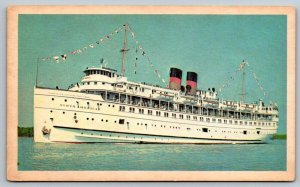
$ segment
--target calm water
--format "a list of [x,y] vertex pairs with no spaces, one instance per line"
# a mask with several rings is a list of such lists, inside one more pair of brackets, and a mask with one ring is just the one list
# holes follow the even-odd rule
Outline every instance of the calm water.
[[33,138],[22,138],[18,139],[19,145],[19,170],[168,170],[213,171],[217,170],[224,171],[228,170],[235,171],[245,170],[249,171],[272,170],[286,170],[286,140],[275,140],[268,144],[225,145],[183,145],[161,144],[112,144],[108,143],[88,144],[64,144],[66,143],[52,144],[34,143]]

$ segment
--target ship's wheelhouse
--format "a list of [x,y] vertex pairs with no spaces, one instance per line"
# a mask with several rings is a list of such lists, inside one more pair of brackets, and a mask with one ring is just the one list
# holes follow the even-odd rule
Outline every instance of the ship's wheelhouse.
[[107,68],[86,68],[88,69],[84,70],[85,76],[96,75],[100,75],[105,76],[111,78],[118,76],[116,73],[116,70],[111,69]]

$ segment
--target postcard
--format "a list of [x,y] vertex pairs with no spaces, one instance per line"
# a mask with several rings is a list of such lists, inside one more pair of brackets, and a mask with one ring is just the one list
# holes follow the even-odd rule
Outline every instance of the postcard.
[[240,6],[216,7],[202,6],[12,6],[7,8],[7,178],[11,181],[293,181],[295,177],[295,9],[291,7],[270,7]]

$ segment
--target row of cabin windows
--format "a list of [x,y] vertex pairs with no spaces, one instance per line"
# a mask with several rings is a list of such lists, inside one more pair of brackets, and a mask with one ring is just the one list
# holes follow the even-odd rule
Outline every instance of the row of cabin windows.
[[[256,125],[258,124],[260,126],[271,126],[272,124],[271,122],[246,122],[248,121],[242,122],[244,121],[231,120],[223,119],[225,120],[213,118],[205,118],[206,123],[207,122],[211,122],[216,123],[218,120],[218,123],[231,124],[239,125],[237,124],[244,125]],[[135,113],[135,108],[133,107],[129,107],[129,112]],[[120,106],[120,111],[125,111],[125,106]],[[156,116],[161,116],[161,112],[160,111],[156,111]],[[164,112],[164,117],[169,117],[169,113],[168,112]],[[173,113],[172,114],[171,118],[177,118],[177,114]],[[184,119],[184,115],[183,114],[179,114],[179,119]],[[144,114],[144,109],[139,109],[139,113],[142,114]],[[186,119],[189,120],[191,120],[191,116],[190,115],[186,115]],[[198,120],[198,117],[194,115],[192,119],[196,121]],[[152,115],[153,114],[152,110],[148,110],[148,115]],[[204,121],[204,119],[203,117],[199,117],[199,121]],[[273,124],[273,125],[275,125],[274,121]]]
[[104,75],[110,77],[114,77],[115,74],[107,71],[97,70],[90,70],[86,72],[87,77],[89,75],[97,74],[102,75]]
[[[257,117],[258,119],[265,118],[270,120],[271,119],[270,117],[272,116],[268,116],[268,119],[267,116],[261,115],[258,114]],[[108,100],[119,101],[119,99],[114,98],[110,98],[110,96],[108,93],[107,96]],[[85,91],[88,93],[92,93],[100,95],[99,94],[97,91],[96,91]],[[186,106],[188,111],[192,111],[192,110],[191,106]],[[208,113],[206,109],[204,112],[204,115]],[[90,82],[87,82],[82,84],[88,84],[89,86]],[[278,118],[278,115],[275,115],[276,118]],[[97,84],[97,82],[94,82],[94,84]],[[101,94],[104,98],[104,94],[103,96],[101,92],[100,96]],[[102,84],[105,84],[103,81]],[[142,106],[146,106],[148,105],[144,105]],[[164,106],[161,107],[164,108]],[[112,95],[114,95],[113,93]],[[115,95],[114,97],[116,97]],[[195,118],[194,120],[196,120]]]
[[[146,91],[145,90],[144,88],[138,87],[127,86],[126,88],[130,90],[136,90],[137,91],[138,90],[142,92]],[[123,85],[116,85],[116,87],[121,88],[123,88]]]
[[[95,85],[98,85],[98,82],[83,82],[82,85],[93,85],[91,84]],[[100,84],[105,85],[105,82],[99,82],[99,84],[102,83]]]
[[[180,131],[180,127],[176,126],[169,126],[170,129],[179,129]],[[147,123],[143,124],[144,123],[137,123],[138,127],[140,124],[140,126],[144,126],[143,125],[147,127]],[[165,125],[160,125],[161,128],[167,128],[167,126]],[[157,125],[155,124],[151,124],[152,127],[157,127]],[[190,129],[189,127],[188,129]]]
[[[248,121],[242,122],[244,121],[230,120],[224,119],[223,121],[220,119],[218,119],[218,123],[231,124],[239,125],[237,124],[244,125],[252,125],[257,126],[255,125],[262,126],[271,126],[272,124],[273,123],[267,122],[246,122]],[[90,107],[90,102],[86,102],[87,107],[83,106],[79,106],[79,102],[77,100],[77,108],[88,109],[96,109],[92,107]],[[60,104],[60,106],[67,107],[71,107],[75,108],[75,105],[70,105]],[[135,113],[135,108],[133,107],[129,107],[129,112]],[[125,106],[120,106],[119,110],[121,111],[125,111]],[[103,105],[101,103],[97,103],[97,107],[96,110],[100,110],[99,106]],[[161,116],[161,112],[160,111],[156,111],[156,116]],[[169,113],[168,112],[164,112],[164,117],[169,117]],[[144,114],[144,109],[139,109],[139,113],[142,114]],[[184,119],[184,115],[183,114],[179,114],[179,118],[182,119]],[[153,115],[152,110],[148,110],[148,115]],[[172,113],[172,118],[177,118],[177,115],[174,113]],[[191,120],[191,119],[190,115],[186,115],[186,119]],[[199,117],[200,122],[201,121],[205,121],[203,117]],[[211,118],[206,118],[206,122],[210,122],[211,120]],[[198,117],[197,116],[193,116],[193,120],[197,120]],[[212,122],[215,123],[216,123],[216,119],[214,118],[212,118]],[[108,104],[108,107],[114,107],[115,105]],[[67,99],[64,99],[64,102],[67,102]],[[54,98],[52,98],[52,101],[54,101]],[[275,125],[274,121],[273,124],[273,125]]]
[[[195,129],[198,131],[206,132],[210,132],[211,131],[207,129],[209,128],[204,128],[200,129]],[[119,124],[125,124],[125,123],[125,119],[119,119]],[[174,129],[180,129],[180,127],[174,126],[169,126],[169,128]],[[74,118],[76,123],[78,122],[77,117],[75,112],[74,114]],[[141,125],[141,126],[145,125],[147,128],[147,124],[139,123],[137,123],[137,125]],[[222,133],[231,133],[231,131],[228,131],[222,130]],[[248,134],[247,133],[247,131],[245,130],[239,133]],[[164,125],[160,125],[161,128],[166,128],[166,126]],[[189,130],[190,132],[191,128],[186,128],[188,132]],[[260,131],[255,132],[258,134],[260,134]],[[91,119],[87,117],[86,120],[90,120]],[[101,119],[101,122],[104,122],[104,119]],[[50,113],[53,113],[52,109],[51,111],[50,109]],[[94,118],[91,118],[92,121],[94,121]],[[238,133],[237,131],[232,132],[234,133]],[[64,111],[61,113],[65,114],[65,111]],[[150,125],[156,127],[156,125],[152,125],[154,124]],[[128,126],[129,124],[129,122],[126,123]],[[108,122],[108,120],[105,120],[105,122]],[[267,134],[270,133],[272,132],[267,132]],[[117,121],[115,121],[113,122],[117,123]],[[54,119],[52,118],[51,118],[52,120]],[[217,132],[217,130],[214,131]],[[248,133],[250,134],[249,131]]]

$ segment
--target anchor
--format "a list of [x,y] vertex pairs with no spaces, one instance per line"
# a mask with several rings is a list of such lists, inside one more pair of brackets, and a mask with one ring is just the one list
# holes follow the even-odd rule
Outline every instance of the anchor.
[[42,129],[43,136],[44,135],[50,135],[51,129],[47,129],[44,125]]

